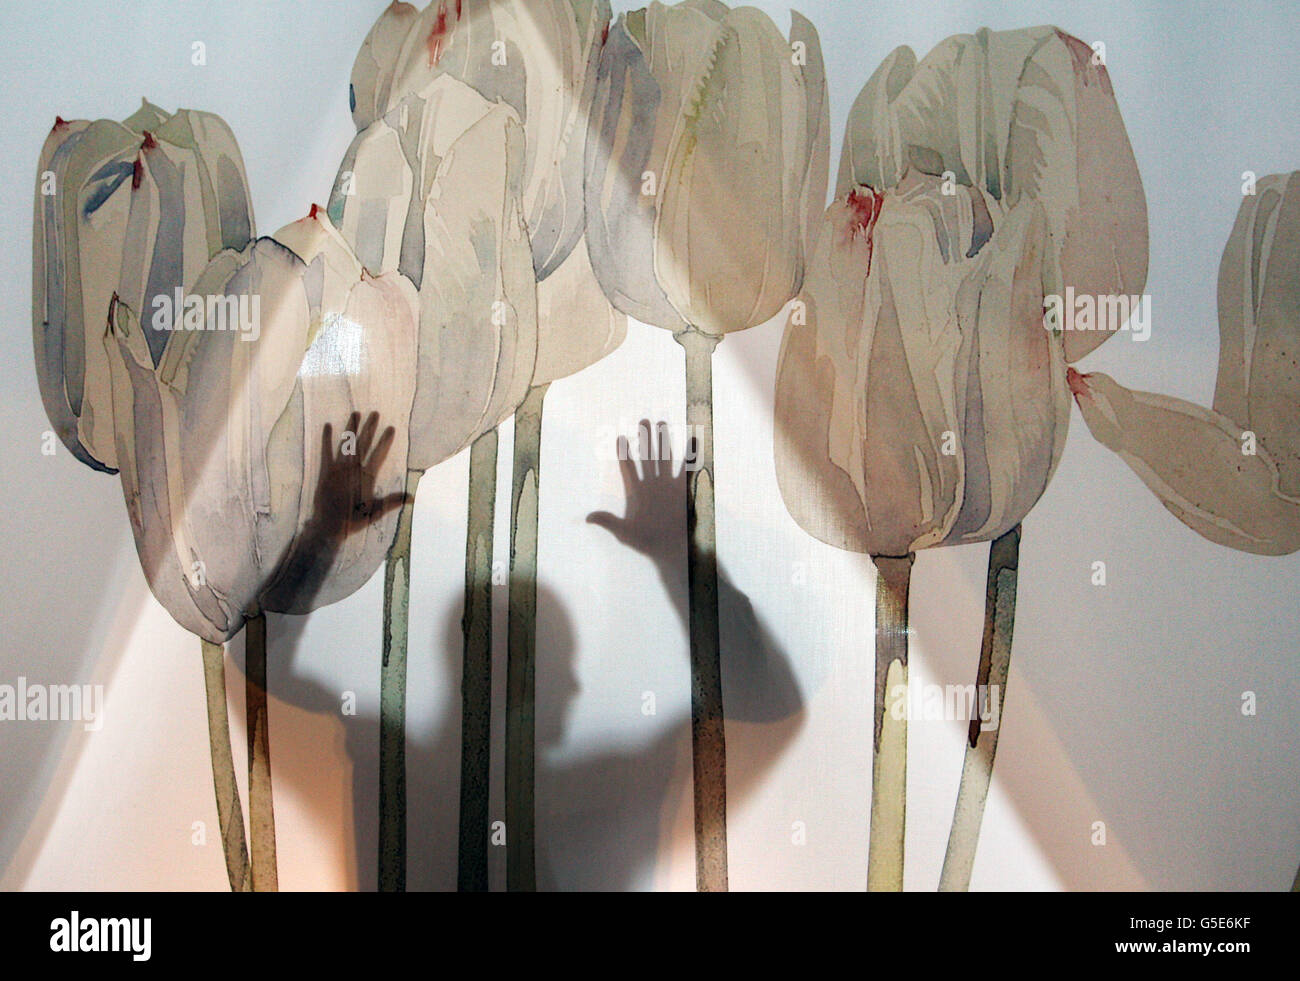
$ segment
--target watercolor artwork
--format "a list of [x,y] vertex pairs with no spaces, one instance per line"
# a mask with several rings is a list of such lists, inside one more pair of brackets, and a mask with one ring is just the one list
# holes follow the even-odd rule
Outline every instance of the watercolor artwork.
[[[1136,64],[1130,14],[1025,3],[949,16],[867,5],[579,0],[402,0],[250,14],[249,36],[304,16],[313,42],[253,80],[226,42],[187,34],[173,65],[105,75],[88,99],[64,71],[32,97],[46,128],[15,166],[35,178],[31,207],[31,343],[8,368],[34,391],[14,439],[39,444],[44,542],[26,534],[11,556],[33,579],[20,608],[31,624],[84,609],[75,659],[42,662],[40,629],[22,627],[0,679],[0,740],[27,718],[55,723],[57,694],[108,684],[100,745],[146,747],[102,756],[46,729],[17,741],[1,863],[6,888],[92,887],[57,870],[62,822],[98,802],[81,759],[152,789],[117,824],[139,836],[190,834],[131,885],[248,891],[861,890],[1300,888],[1300,681],[1295,654],[1300,538],[1300,170],[1284,30],[1251,67],[1252,23],[1220,73]],[[1205,135],[1169,135],[1197,111],[1193,85],[1207,90]],[[66,571],[98,554],[111,573]],[[1181,864],[1203,834],[1210,853]],[[1162,773],[1185,775],[1168,798]]]

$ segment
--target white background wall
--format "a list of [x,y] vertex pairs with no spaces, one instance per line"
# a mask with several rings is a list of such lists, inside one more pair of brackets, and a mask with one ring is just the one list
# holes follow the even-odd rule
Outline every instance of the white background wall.
[[[138,2],[6,4],[0,14],[9,123],[0,133],[7,179],[0,190],[0,279],[9,302],[0,337],[4,563],[0,563],[0,682],[103,683],[107,689],[106,725],[95,734],[67,724],[0,722],[0,887],[225,889],[220,844],[191,845],[192,822],[215,827],[198,646],[150,597],[137,563],[117,481],[39,450],[46,423],[34,379],[29,323],[31,190],[38,151],[54,117],[126,117],[144,94],[166,108],[195,107],[222,114],[240,139],[264,235],[323,202],[352,131],[346,97],[352,58],[383,2]],[[1206,543],[1170,517],[1119,460],[1093,443],[1076,415],[1063,466],[1025,526],[1015,649],[994,787],[973,881],[974,888],[1276,889],[1288,886],[1300,859],[1300,688],[1296,600],[1300,559],[1244,556]],[[651,565],[584,520],[593,509],[623,510],[618,471],[597,430],[631,429],[644,415],[683,424],[682,354],[666,333],[634,324],[625,347],[595,368],[555,386],[547,405],[541,534],[545,603],[538,691],[542,715],[565,708],[565,620],[577,684],[562,741],[539,762],[539,832],[555,885],[668,890],[692,887],[687,645],[681,624]],[[1210,404],[1216,363],[1215,283],[1220,252],[1240,203],[1241,171],[1270,174],[1300,167],[1299,9],[1290,4],[941,3],[806,1],[798,6],[823,32],[837,138],[855,93],[891,48],[908,43],[921,55],[949,33],[1054,23],[1090,42],[1102,40],[1151,207],[1153,336],[1142,346],[1120,336],[1082,364],[1132,385]],[[798,739],[762,774],[768,727],[728,725],[732,779],[758,788],[733,804],[730,823],[732,888],[860,889],[865,881],[870,758],[873,576],[868,561],[812,542],[785,513],[772,465],[771,403],[780,323],[728,338],[715,358],[721,560],[795,668],[808,716]],[[358,595],[301,623],[272,618],[272,745],[282,886],[297,889],[373,888],[381,575]],[[459,715],[457,666],[467,461],[460,457],[426,477],[417,507],[411,645],[411,887],[454,888]],[[943,684],[973,681],[982,620],[985,546],[923,553],[913,584],[914,674]],[[964,723],[918,721],[911,726],[907,886],[936,887],[960,770]],[[236,761],[242,766],[242,684],[230,673]],[[337,709],[342,691],[357,692],[359,716],[345,719]],[[1093,561],[1107,562],[1109,585],[1090,585]],[[1244,690],[1258,693],[1258,716],[1240,714]],[[509,482],[503,466],[499,530],[505,532]],[[207,66],[190,65],[192,41],[207,44]],[[1089,843],[1096,820],[1109,828],[1105,847]],[[657,716],[641,714],[643,692],[656,692]],[[785,28],[788,5],[760,3]],[[806,845],[791,843],[795,821],[806,824]]]

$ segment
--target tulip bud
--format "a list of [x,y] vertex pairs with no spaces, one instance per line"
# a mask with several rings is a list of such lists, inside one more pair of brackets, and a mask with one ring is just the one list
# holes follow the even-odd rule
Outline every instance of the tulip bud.
[[751,7],[730,10],[722,3],[655,4],[620,18],[604,48],[586,161],[589,242],[594,270],[611,303],[631,316],[678,333],[690,325],[716,337],[769,320],[797,292],[803,280],[805,243],[814,219],[824,211],[829,121],[819,38],[809,21],[793,13],[790,40],[783,38],[769,18]]
[[[128,305],[114,301],[112,327],[104,342],[111,370],[123,488],[139,555],[152,592],[181,625],[215,644],[230,638],[258,611],[304,613],[342,598],[366,582],[382,562],[396,529],[393,516],[372,521],[358,509],[402,486],[406,469],[404,432],[415,382],[391,368],[414,358],[413,288],[396,277],[371,278],[339,248],[340,241],[319,212],[283,233],[311,262],[273,239],[259,239],[240,252],[222,251],[198,278],[190,295],[204,307],[201,322],[170,332],[156,365],[145,331]],[[393,440],[382,460],[335,461],[336,453],[321,444],[327,425],[373,411],[395,426]],[[230,329],[229,311],[239,309],[242,327],[252,310],[257,330]]]
[[938,180],[910,175],[899,188],[878,195],[864,188],[831,205],[801,293],[807,324],[790,319],[778,369],[776,415],[778,479],[790,514],[812,535],[837,547],[874,555],[903,556],[920,548],[996,538],[1018,524],[1040,495],[1061,455],[1069,410],[1059,338],[1041,327],[1045,218],[1039,206],[1028,201],[1004,216],[995,211],[988,194],[972,189],[945,196]]
[[[109,371],[101,341],[114,296],[138,319],[149,321],[152,301],[189,287],[211,258],[224,248],[242,248],[252,234],[252,220],[242,162],[231,132],[215,117],[184,111],[171,117],[147,102],[123,124],[109,121],[58,123],[48,139],[39,164],[34,233],[33,319],[38,379],[47,411],[57,433],[76,457],[94,468],[111,471],[117,467]],[[155,359],[161,354],[166,334],[155,332],[144,337]]]

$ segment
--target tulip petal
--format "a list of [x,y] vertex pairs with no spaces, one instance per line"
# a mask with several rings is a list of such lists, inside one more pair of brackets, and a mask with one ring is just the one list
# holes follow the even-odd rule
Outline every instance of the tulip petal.
[[413,105],[409,124],[422,136],[416,158],[423,169],[418,190],[425,202],[422,212],[423,280],[420,291],[419,381],[412,416],[412,469],[423,471],[456,454],[509,417],[526,393],[534,371],[537,348],[536,286],[531,249],[523,216],[524,138],[518,119],[507,105],[491,105],[471,88],[445,75],[426,89],[418,113]]
[[1300,424],[1296,421],[1300,402],[1300,236],[1300,174],[1262,177],[1254,195],[1245,197],[1220,265],[1219,286],[1220,362],[1214,405],[1216,411],[1256,434],[1278,467],[1281,489],[1288,494],[1300,494]]
[[799,13],[792,10],[791,44],[803,46],[807,61],[800,79],[805,95],[805,119],[806,125],[805,146],[809,148],[807,169],[800,182],[804,199],[803,212],[805,216],[802,237],[802,255],[810,253],[827,205],[826,197],[829,179],[830,133],[829,93],[820,38],[813,24]]
[[1043,329],[1044,269],[1049,260],[1050,239],[1046,215],[1038,204],[1030,200],[1007,215],[999,225],[982,282],[970,284],[965,304],[967,322],[973,326],[962,435],[965,477],[961,510],[945,537],[944,544],[995,540],[1017,526],[1042,496],[1062,456],[1070,417],[1070,403],[1060,334]]
[[585,163],[585,185],[588,245],[593,270],[607,298],[616,309],[639,321],[677,332],[689,326],[674,308],[654,275],[654,240],[657,192],[662,173],[663,155],[656,156],[657,144],[642,135],[664,131],[657,122],[662,112],[673,112],[673,103],[664,96],[644,52],[628,28],[629,20],[625,15],[612,29],[602,54]]
[[212,643],[223,643],[242,628],[243,616],[218,602],[216,595],[206,587],[207,573],[194,553],[187,548],[184,533],[184,498],[172,494],[172,478],[165,449],[164,391],[157,383],[157,375],[137,317],[124,305],[114,305],[113,330],[103,338],[112,375],[121,483],[137,551],[149,588],[158,601],[183,628]]
[[[344,306],[323,312],[322,327],[305,355],[299,373],[300,417],[294,420],[295,434],[301,432],[302,479],[298,529],[292,545],[280,563],[280,572],[261,598],[265,609],[299,616],[346,598],[370,580],[384,560],[396,534],[399,511],[394,508],[373,519],[368,510],[402,491],[406,483],[409,442],[409,416],[416,383],[414,372],[394,372],[393,365],[415,365],[417,340],[416,293],[408,280],[391,273],[377,279],[362,273],[347,291],[327,289],[327,294],[342,295]],[[343,439],[342,421],[351,418],[367,419],[373,413],[378,421],[374,434],[392,430],[388,443],[381,434],[364,447],[368,458],[349,461],[337,442],[331,449],[342,462],[328,474],[323,469],[320,442],[324,433],[333,432]],[[387,446],[381,459],[374,461],[377,444]],[[351,433],[357,453],[361,433]],[[325,262],[324,256],[312,256],[312,265]],[[322,274],[335,276],[328,264]]]
[[[423,277],[423,244],[422,197],[415,194],[415,166],[403,150],[403,133],[385,118],[378,121],[358,135],[343,162],[329,206],[329,217],[348,242],[352,243],[359,261],[375,275],[399,269],[419,288]],[[408,242],[412,245],[408,254],[403,248]]]
[[[62,441],[76,457],[96,469],[112,472],[116,468],[109,374],[101,341],[118,278],[122,255],[121,244],[132,187],[132,161],[140,138],[119,123],[103,120],[89,124],[57,124],[46,145],[38,173],[37,218],[34,227],[34,270],[33,319],[38,378],[49,418]],[[46,173],[52,176],[54,194],[42,194]]]
[[601,291],[592,271],[585,242],[581,242],[553,275],[537,286],[538,320],[538,355],[532,385],[539,386],[576,374],[615,351],[627,337],[627,317],[613,309]]
[[372,27],[361,47],[353,67],[350,86],[351,111],[358,131],[364,130],[387,112],[398,55],[419,15],[417,8],[400,0],[394,0]]
[[1071,382],[1079,408],[1094,438],[1121,457],[1175,517],[1210,541],[1249,553],[1283,555],[1300,550],[1300,497],[1283,489],[1279,467],[1261,444],[1254,453],[1243,452],[1250,444],[1240,426],[1219,413],[1164,395],[1126,390],[1104,374],[1071,375]]
[[[1006,151],[1007,206],[1013,207],[1026,197],[1042,203],[1059,258],[1059,282],[1079,294],[1101,297],[1141,295],[1145,289],[1148,261],[1147,207],[1141,179],[1105,65],[1095,64],[1092,49],[1078,39],[1058,31],[1041,43],[1025,64],[1015,95]],[[1064,351],[1067,362],[1079,360],[1113,335],[1113,331],[1065,331]]]

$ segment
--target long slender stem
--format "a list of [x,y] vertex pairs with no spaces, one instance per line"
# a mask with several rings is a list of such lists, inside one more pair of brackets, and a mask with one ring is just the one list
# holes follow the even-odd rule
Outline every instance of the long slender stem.
[[719,892],[728,890],[728,862],[726,812],[726,761],[718,602],[712,387],[712,354],[719,340],[692,329],[675,335],[685,352],[688,437],[696,441],[695,469],[689,473],[687,509],[692,693],[692,731],[697,889],[702,892]]
[[976,710],[972,715],[954,816],[939,885],[940,891],[968,891],[993,768],[1011,655],[1016,606],[1019,550],[1021,528],[1017,527],[994,541],[990,549],[986,587],[986,610],[981,653],[976,682]]
[[238,791],[230,737],[224,670],[224,646],[201,640],[212,772],[221,837],[229,883],[232,892],[247,892],[251,886],[250,870],[241,803]]
[[512,501],[511,570],[509,601],[505,752],[505,816],[507,831],[507,887],[508,891],[536,891],[535,842],[535,692],[536,614],[538,556],[538,512],[543,406],[549,385],[534,387],[515,414]]
[[906,815],[907,711],[895,711],[901,698],[906,709],[908,677],[908,596],[914,555],[903,557],[872,557],[878,572],[876,582],[876,662],[872,786],[867,887],[869,891],[901,891],[903,887]]
[[471,449],[465,571],[464,652],[462,683],[462,766],[461,770],[458,884],[460,891],[488,891],[488,862],[492,621],[491,603],[494,523],[497,477],[498,434],[495,430],[478,439]]
[[411,548],[415,502],[421,473],[412,471],[407,476],[406,497],[400,512],[395,538],[387,559],[385,574],[380,702],[378,889],[382,892],[400,892],[406,889],[406,739],[405,724]]
[[266,628],[265,614],[259,614],[248,619],[246,626],[246,691],[249,779],[249,800],[252,888],[254,892],[273,892],[278,890],[278,884],[267,699]]

